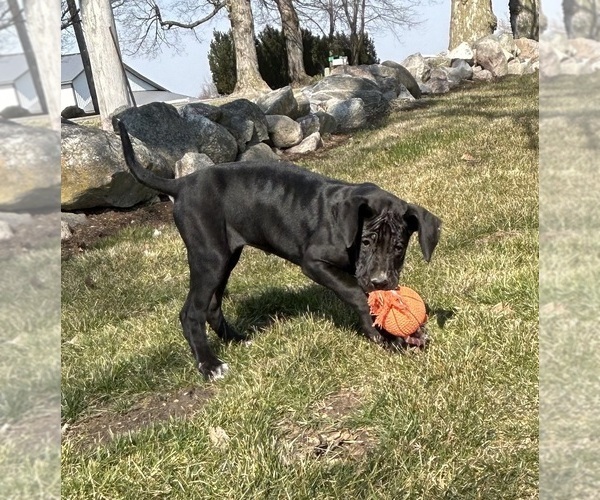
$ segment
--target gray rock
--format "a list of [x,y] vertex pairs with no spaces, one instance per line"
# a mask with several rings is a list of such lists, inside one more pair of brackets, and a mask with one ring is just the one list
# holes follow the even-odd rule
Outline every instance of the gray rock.
[[10,226],[7,222],[3,221],[0,221],[0,241],[6,241],[10,239],[14,236],[14,234]]
[[[371,80],[345,75],[332,75],[321,80],[311,88],[309,97],[311,105],[324,106],[324,102],[334,99],[342,101],[360,98],[363,103],[361,106],[363,114],[368,121],[374,120],[386,114],[389,110],[389,103],[384,97],[378,86]],[[325,106],[325,110],[337,118],[338,117]]]
[[300,154],[315,151],[323,146],[322,138],[319,132],[314,132],[308,136],[299,144],[287,150],[287,153],[294,154]]
[[503,33],[498,36],[498,41],[504,50],[510,54],[510,56],[515,57],[519,55],[519,49],[514,40],[512,34],[507,33]]
[[424,57],[420,53],[416,53],[409,56],[400,64],[406,68],[417,81],[426,82],[429,78],[429,74],[431,70]]
[[191,119],[197,116],[203,116],[209,120],[217,122],[220,118],[222,114],[221,110],[218,106],[214,106],[206,103],[198,102],[186,104],[179,111],[181,116],[187,119]]
[[197,152],[206,154],[214,163],[224,163],[234,161],[238,152],[238,143],[232,134],[224,127],[199,114],[192,114],[188,113],[184,116],[184,120],[191,124],[195,134],[197,134],[196,143]]
[[240,161],[265,161],[280,160],[279,156],[265,143],[260,143],[249,146],[247,150],[240,154],[237,160]]
[[[62,173],[61,205],[63,210],[72,210],[99,207],[131,207],[141,202],[149,200],[156,196],[156,192],[143,186],[134,179],[124,161],[120,139],[114,134],[95,128],[62,123],[61,127]],[[173,177],[173,173],[167,160],[161,155],[151,151],[140,141],[133,138],[132,143],[138,159],[146,167],[164,177]]]
[[59,205],[61,184],[60,159],[60,136],[58,132],[44,128],[25,126],[9,121],[0,121],[0,183],[0,211],[31,211],[45,209],[57,209]]
[[250,120],[253,124],[254,128],[251,141],[260,142],[267,140],[269,136],[267,123],[265,115],[257,105],[246,99],[237,99],[237,100],[226,103],[220,106],[224,116],[218,121],[227,128],[228,128],[224,122],[233,115],[236,116],[243,116],[246,120]]
[[448,79],[447,75],[442,69],[438,68],[438,69],[433,70],[430,78],[427,82],[427,85],[431,94],[438,94],[447,93],[451,89],[451,85]]
[[188,175],[208,166],[214,165],[214,163],[210,157],[203,153],[186,153],[181,159],[176,162],[174,169],[174,174],[175,178],[179,178]]
[[568,43],[572,56],[579,60],[586,59],[594,59],[600,57],[600,41],[590,39],[582,38],[576,38],[574,39],[570,39]]
[[449,69],[448,73],[452,75],[451,79],[457,79],[460,81],[465,80],[469,80],[472,78],[473,72],[472,68],[465,60],[461,59],[455,59]]
[[369,121],[364,102],[361,98],[341,99],[334,99],[327,100],[325,104],[326,111],[335,118],[337,125],[337,131],[345,132],[360,129],[365,127]]
[[290,86],[286,86],[260,96],[256,101],[257,106],[262,110],[265,115],[284,115],[290,117],[296,117],[298,110],[298,104]]
[[337,130],[338,126],[337,122],[334,116],[322,110],[320,110],[315,113],[319,120],[319,132],[322,137],[326,136],[333,133]]
[[81,225],[85,225],[88,223],[88,219],[84,213],[61,212],[61,221],[63,221],[72,229],[76,227]]
[[71,119],[85,116],[85,111],[81,108],[75,105],[71,105],[73,106],[68,106],[64,108],[61,112],[61,117],[67,119]]
[[173,164],[188,152],[198,152],[198,139],[200,132],[194,129],[193,125],[182,118],[176,108],[169,104],[161,102],[154,102],[135,108],[128,108],[115,114],[114,117],[118,118],[125,124],[130,135],[142,141],[148,146],[165,157]]
[[62,220],[61,221],[61,241],[64,241],[69,239],[72,237],[72,233],[71,229],[66,221]]
[[539,42],[535,40],[524,38],[519,38],[515,40],[515,44],[519,50],[519,57],[521,60],[528,59],[534,62],[539,60]]
[[296,113],[291,115],[290,117],[295,119],[300,118],[309,114],[310,112],[310,102],[306,95],[304,95],[302,91],[297,91],[293,93],[297,103],[297,108]]
[[508,60],[501,45],[496,39],[491,36],[487,36],[475,41],[474,46],[476,53],[476,64],[489,71],[494,77],[501,77],[506,75],[508,71]]
[[443,52],[434,56],[430,56],[425,58],[426,64],[432,69],[443,67],[449,67],[452,61],[451,60],[447,53]]
[[[414,77],[409,70],[400,64],[393,61],[384,61],[381,66],[392,68],[395,70],[393,74],[397,81],[402,85],[418,100],[421,96],[420,88]],[[376,71],[383,73],[384,70],[379,67]],[[385,76],[390,76],[389,74]],[[398,89],[398,94],[400,90]]]
[[319,117],[315,114],[310,114],[295,120],[300,124],[302,132],[304,138],[315,132],[319,132],[320,128],[320,122]]
[[474,60],[474,52],[470,44],[466,42],[461,42],[457,47],[452,50],[448,52],[447,57],[453,61],[458,60],[456,59],[465,61],[470,64],[473,64]]
[[276,148],[288,148],[300,143],[303,137],[301,125],[287,116],[283,115],[266,115],[270,140]]
[[483,69],[479,67],[474,67],[473,76],[473,80],[476,81],[484,81],[489,82],[493,81],[494,77],[491,72],[485,69]]

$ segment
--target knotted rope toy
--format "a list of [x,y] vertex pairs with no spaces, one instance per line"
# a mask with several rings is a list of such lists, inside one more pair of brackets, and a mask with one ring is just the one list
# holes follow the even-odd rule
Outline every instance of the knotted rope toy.
[[424,301],[415,291],[408,287],[401,286],[397,289],[384,291],[378,290],[368,294],[368,304],[370,308],[370,313],[374,318],[373,326],[377,327],[394,336],[402,337],[406,343],[417,346],[424,346],[427,336],[424,327],[427,320],[427,314]]

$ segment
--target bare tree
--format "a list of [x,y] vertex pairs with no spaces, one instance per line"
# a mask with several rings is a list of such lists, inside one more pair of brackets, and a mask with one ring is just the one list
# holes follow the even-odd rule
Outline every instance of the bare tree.
[[600,0],[563,0],[563,13],[565,26],[567,34],[570,38],[575,38],[580,37],[600,40]]
[[270,89],[259,73],[254,37],[254,24],[250,0],[184,0],[167,6],[157,0],[127,0],[116,11],[116,16],[120,23],[128,28],[124,40],[129,55],[139,53],[154,56],[166,46],[176,50],[180,45],[180,34],[188,32],[198,36],[196,29],[200,28],[220,14],[227,12],[230,21],[235,45],[237,76],[236,92],[243,92]]
[[497,26],[497,19],[492,10],[492,4],[491,0],[452,0],[451,7],[450,36],[449,48],[452,49],[464,42],[472,42],[484,36],[492,34]]
[[364,43],[367,30],[387,31],[399,38],[404,30],[417,26],[420,22],[417,13],[417,8],[422,3],[418,0],[298,0],[296,4],[298,13],[307,24],[318,27],[322,33],[332,39],[336,31],[343,30],[349,34],[351,46],[351,63],[356,65]]
[[514,38],[521,38],[523,37],[531,39],[539,40],[540,22],[540,0],[509,0],[509,7],[511,26]]
[[299,21],[295,8],[291,0],[275,0],[280,14],[283,32],[286,43],[286,48],[288,64],[288,70],[291,82],[298,84],[306,83],[309,79],[304,67],[303,44]]

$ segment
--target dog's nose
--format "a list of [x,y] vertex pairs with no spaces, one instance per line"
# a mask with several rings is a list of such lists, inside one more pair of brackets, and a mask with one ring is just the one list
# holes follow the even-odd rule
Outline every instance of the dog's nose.
[[376,289],[384,289],[389,286],[389,281],[386,275],[382,273],[378,276],[371,279],[371,282],[372,286]]

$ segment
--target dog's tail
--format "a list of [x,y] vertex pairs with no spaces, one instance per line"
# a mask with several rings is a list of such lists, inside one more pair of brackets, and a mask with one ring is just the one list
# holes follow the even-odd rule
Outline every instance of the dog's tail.
[[119,130],[125,161],[131,172],[138,182],[157,191],[164,193],[172,197],[176,197],[179,190],[179,184],[176,179],[169,179],[158,176],[151,171],[143,167],[136,158],[128,132],[123,122],[117,119],[116,122]]

